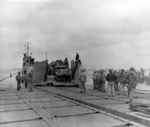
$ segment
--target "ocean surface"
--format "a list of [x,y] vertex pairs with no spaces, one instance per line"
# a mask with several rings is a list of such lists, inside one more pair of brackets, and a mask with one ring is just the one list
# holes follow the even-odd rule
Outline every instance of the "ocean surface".
[[15,75],[10,78],[10,77],[10,72],[12,75],[18,72],[19,71],[13,70],[14,71],[4,70],[0,70],[0,80],[5,78],[8,77],[9,77],[9,78],[8,78],[4,80],[0,81],[0,88],[6,88],[10,86],[15,87],[17,86],[15,78],[17,76]]
[[[15,87],[16,89],[17,84],[15,78],[16,75],[13,76],[13,77],[6,79],[2,81],[0,81],[0,88],[6,88],[10,86]],[[0,70],[0,80],[2,79],[10,76],[10,72],[12,75],[18,72],[17,70],[9,71],[4,70]],[[88,87],[92,87],[93,81],[91,77],[92,77],[93,71],[94,70],[87,70],[87,74],[86,72],[87,76],[87,80],[86,85]],[[138,84],[136,88],[137,89],[143,90],[147,90],[150,91],[150,84]],[[148,77],[150,70],[146,70],[145,72],[145,76],[146,74]],[[22,84],[22,89],[24,86],[24,84]],[[107,87],[107,82],[106,84],[106,89]]]

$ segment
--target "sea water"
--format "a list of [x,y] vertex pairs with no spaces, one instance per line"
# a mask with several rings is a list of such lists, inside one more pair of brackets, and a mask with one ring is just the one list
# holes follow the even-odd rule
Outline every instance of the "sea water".
[[[16,77],[16,75],[15,75],[11,77],[10,76],[11,73],[12,75],[18,72],[17,70],[11,70],[13,71],[7,70],[0,70],[0,88],[6,88],[11,87],[9,86],[16,87],[17,86]],[[8,78],[6,79],[1,81],[1,79],[5,79],[3,78]]]

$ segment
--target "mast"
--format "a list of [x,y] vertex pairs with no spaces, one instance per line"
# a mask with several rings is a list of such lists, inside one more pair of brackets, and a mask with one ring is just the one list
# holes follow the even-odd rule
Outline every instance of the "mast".
[[24,42],[24,53],[26,53],[26,44]]
[[27,42],[27,57],[29,54],[29,42]]
[[47,52],[45,52],[46,58],[47,61]]

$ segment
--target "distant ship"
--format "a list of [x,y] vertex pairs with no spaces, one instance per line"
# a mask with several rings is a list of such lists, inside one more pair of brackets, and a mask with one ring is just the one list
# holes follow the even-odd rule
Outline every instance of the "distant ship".
[[36,83],[45,82],[47,79],[48,61],[47,60],[38,62],[35,62],[35,59],[28,55],[29,50],[28,52],[29,46],[27,42],[27,53],[24,53],[22,68],[22,73],[23,77],[26,73],[32,69],[33,71],[33,82]]
[[16,69],[12,69],[15,70],[21,70],[21,68],[14,68]]

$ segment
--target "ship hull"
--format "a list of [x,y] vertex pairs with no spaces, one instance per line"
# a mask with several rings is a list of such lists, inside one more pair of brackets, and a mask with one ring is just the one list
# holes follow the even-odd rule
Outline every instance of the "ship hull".
[[29,65],[23,67],[23,70],[27,72],[29,71],[27,70],[30,70],[31,67],[33,70],[33,81],[34,83],[45,82],[47,79],[47,72],[48,68],[47,64],[48,64],[47,60],[45,61],[37,62],[33,64],[29,64]]

